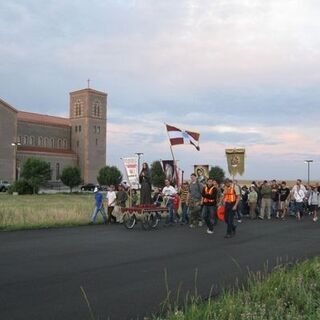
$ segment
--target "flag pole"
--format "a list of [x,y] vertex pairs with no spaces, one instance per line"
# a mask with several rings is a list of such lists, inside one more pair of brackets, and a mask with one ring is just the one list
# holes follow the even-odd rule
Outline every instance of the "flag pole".
[[178,176],[179,174],[177,168],[177,166],[175,158],[173,151],[172,146],[170,142],[170,137],[167,129],[167,125],[168,124],[164,123],[166,127],[167,134],[170,148],[171,153],[174,165],[174,170],[176,178],[176,183],[178,187],[179,185],[179,176]]
[[167,125],[168,124],[164,123],[166,127],[166,130],[168,138],[170,148],[172,157],[175,164],[175,159],[171,143],[170,142],[170,137],[167,129]]

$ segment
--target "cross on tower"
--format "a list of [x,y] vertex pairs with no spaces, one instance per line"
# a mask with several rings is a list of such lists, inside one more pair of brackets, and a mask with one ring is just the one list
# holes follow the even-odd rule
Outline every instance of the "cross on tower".
[[89,89],[90,87],[90,79],[87,79],[88,87]]

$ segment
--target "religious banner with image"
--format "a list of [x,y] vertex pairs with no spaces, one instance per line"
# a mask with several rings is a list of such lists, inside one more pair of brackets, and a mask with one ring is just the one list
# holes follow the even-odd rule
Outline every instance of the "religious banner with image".
[[128,179],[129,184],[132,188],[137,189],[139,188],[139,182],[138,163],[138,159],[135,155],[134,157],[130,157],[122,158],[126,170],[126,174]]
[[194,172],[196,175],[199,182],[204,183],[205,183],[208,178],[209,178],[209,165],[194,165]]
[[227,160],[229,174],[233,176],[233,177],[238,174],[242,176],[245,170],[245,149],[243,148],[236,148],[232,149],[225,149]]
[[167,179],[172,182],[175,181],[176,177],[176,172],[174,162],[173,160],[162,160],[162,167],[165,174],[166,179]]

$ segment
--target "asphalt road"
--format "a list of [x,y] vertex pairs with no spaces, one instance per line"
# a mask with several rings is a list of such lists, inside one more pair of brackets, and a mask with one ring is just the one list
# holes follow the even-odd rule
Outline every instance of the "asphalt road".
[[279,260],[288,261],[319,255],[320,224],[314,223],[309,217],[300,223],[291,218],[287,221],[246,221],[239,226],[236,238],[224,239],[225,225],[221,223],[215,230],[214,235],[207,235],[204,227],[195,229],[179,226],[169,227],[149,232],[141,230],[140,225],[130,232],[120,225],[104,226],[92,226],[73,228],[10,232],[0,232],[0,320],[31,319],[90,319],[89,309],[80,288],[83,287],[87,296],[96,319],[143,319],[144,315],[160,311],[160,303],[167,297],[166,288],[165,269],[167,273],[168,284],[173,296],[180,285],[182,295],[188,291],[194,292],[196,275],[198,292],[204,296],[208,295],[212,286],[215,293],[223,286],[231,286],[247,277],[248,271],[264,270],[267,264],[270,270]]

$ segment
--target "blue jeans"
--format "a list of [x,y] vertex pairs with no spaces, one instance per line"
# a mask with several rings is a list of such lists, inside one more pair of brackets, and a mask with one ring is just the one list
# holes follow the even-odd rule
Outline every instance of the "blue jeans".
[[216,206],[203,205],[203,216],[209,230],[212,231],[213,231],[213,221],[216,211]]
[[275,217],[277,213],[278,207],[278,201],[276,200],[272,200],[271,205],[271,216]]
[[181,203],[182,215],[182,222],[187,223],[189,223],[189,208],[187,204],[188,203],[183,202]]
[[167,203],[168,215],[166,219],[166,224],[171,223],[175,222],[174,221],[174,215],[173,200],[171,199],[169,199]]
[[96,206],[91,217],[92,224],[93,223],[97,222],[96,221],[97,216],[99,212],[100,212],[103,218],[105,224],[106,222],[107,224],[107,218],[105,210],[103,206],[99,207]]
[[243,203],[242,205],[242,201],[241,199],[238,205],[236,211],[238,221],[239,220],[243,219],[242,218],[242,213],[243,215],[242,211]]
[[232,234],[235,230],[234,220],[234,216],[236,212],[233,209],[235,203],[226,202],[225,205],[225,221],[227,225],[227,235],[232,235]]

